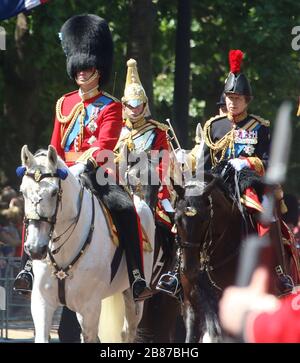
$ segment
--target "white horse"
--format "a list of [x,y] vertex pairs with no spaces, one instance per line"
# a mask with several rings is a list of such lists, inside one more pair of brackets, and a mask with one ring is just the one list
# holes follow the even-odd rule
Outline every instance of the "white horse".
[[[35,342],[47,342],[54,312],[64,299],[67,307],[76,312],[81,327],[84,342],[98,342],[98,326],[101,309],[101,300],[119,292],[124,292],[125,312],[125,325],[131,342],[134,338],[136,329],[142,315],[143,303],[139,303],[138,309],[131,296],[125,259],[123,255],[118,271],[111,283],[110,278],[110,267],[116,248],[112,242],[104,213],[95,196],[82,186],[78,180],[69,172],[67,166],[57,155],[56,151],[52,146],[48,146],[48,151],[43,151],[33,156],[25,144],[21,150],[22,167],[18,174],[24,174],[20,190],[23,194],[25,202],[25,219],[27,226],[26,240],[24,246],[25,250],[33,259],[34,282],[31,300],[31,309],[35,327]],[[153,248],[155,227],[150,209],[142,200],[135,199],[135,204],[143,226]],[[145,277],[148,283],[151,277],[153,257],[153,252],[146,252],[144,256],[144,267]]]

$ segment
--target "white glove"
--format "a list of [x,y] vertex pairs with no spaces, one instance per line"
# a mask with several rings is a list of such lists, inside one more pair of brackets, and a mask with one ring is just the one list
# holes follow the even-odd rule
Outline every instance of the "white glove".
[[233,166],[235,170],[239,171],[243,169],[244,168],[249,168],[249,164],[247,160],[248,159],[243,159],[235,158],[230,160],[229,159],[229,163]]
[[177,149],[175,152],[176,159],[178,163],[185,164],[187,161],[187,157],[186,150],[182,149]]
[[85,171],[86,165],[82,163],[79,162],[75,164],[70,167],[69,168],[70,171],[76,178]]
[[166,198],[162,200],[161,203],[161,204],[166,212],[172,213],[176,212],[175,211],[172,206],[170,202],[167,198]]

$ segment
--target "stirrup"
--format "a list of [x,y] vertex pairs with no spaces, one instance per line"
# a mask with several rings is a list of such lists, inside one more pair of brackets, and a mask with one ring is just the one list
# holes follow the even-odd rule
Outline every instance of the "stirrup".
[[137,302],[143,301],[147,299],[152,297],[153,294],[151,289],[147,284],[145,279],[141,278],[136,278],[132,284],[131,288],[134,301]]
[[283,289],[280,290],[282,290],[282,294],[280,295],[285,295],[293,291],[295,287],[294,281],[293,280],[291,276],[284,273],[281,266],[276,266],[275,271],[276,269],[277,276],[281,285],[282,285]]
[[[156,290],[159,290],[164,292],[172,296],[176,297],[179,292],[180,292],[181,288],[181,286],[178,278],[176,272],[175,274],[170,271],[168,273],[162,274],[156,286]],[[169,284],[169,283],[171,279],[176,282],[174,283],[175,287],[174,288],[168,289],[168,287],[172,287]],[[165,278],[167,277],[169,278],[168,281],[164,281],[164,277]]]
[[13,290],[17,292],[22,294],[26,294],[31,293],[33,285],[33,280],[34,278],[32,273],[31,272],[24,269],[20,271],[16,277],[13,286]]

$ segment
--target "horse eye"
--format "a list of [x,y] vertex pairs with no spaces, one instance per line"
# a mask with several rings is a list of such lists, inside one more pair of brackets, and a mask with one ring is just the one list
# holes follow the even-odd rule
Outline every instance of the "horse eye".
[[26,194],[26,190],[23,190],[21,187],[19,191],[20,195],[23,195],[25,198]]
[[58,191],[58,189],[54,189],[51,193],[51,197],[53,197],[57,195]]

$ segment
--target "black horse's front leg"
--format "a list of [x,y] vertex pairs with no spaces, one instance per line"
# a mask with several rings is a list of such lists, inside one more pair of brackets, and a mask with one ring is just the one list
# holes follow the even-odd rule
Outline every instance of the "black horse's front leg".
[[198,343],[202,337],[204,333],[205,317],[201,308],[201,302],[199,290],[197,282],[183,279],[184,293],[184,297],[183,314],[186,330],[186,343]]

